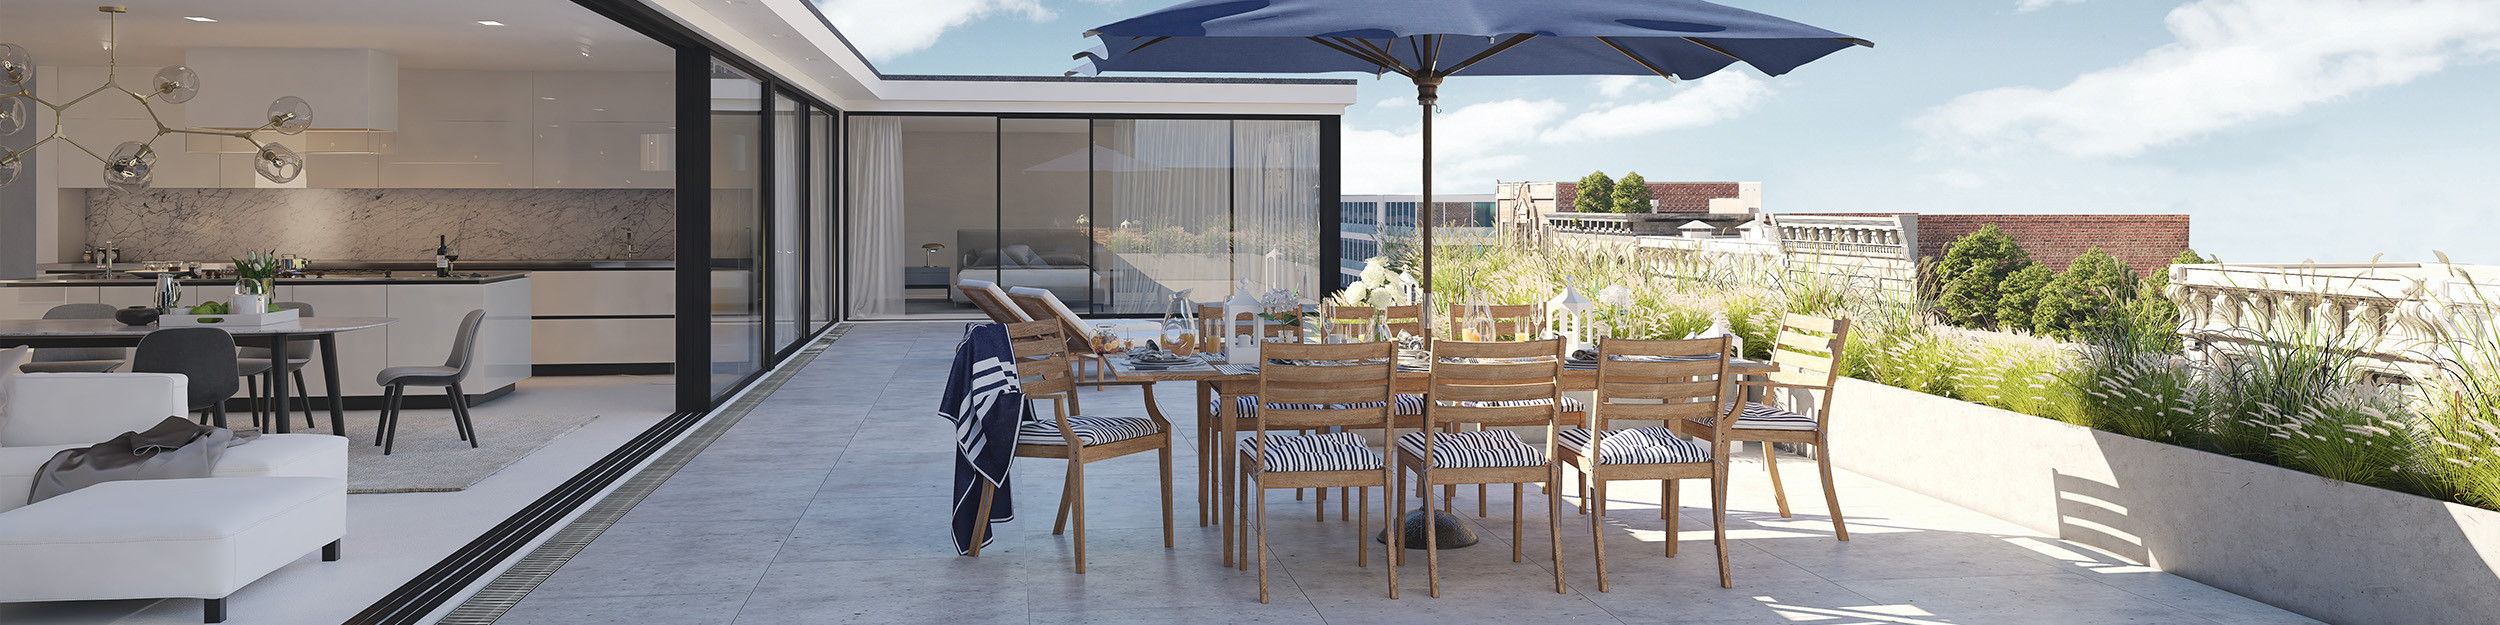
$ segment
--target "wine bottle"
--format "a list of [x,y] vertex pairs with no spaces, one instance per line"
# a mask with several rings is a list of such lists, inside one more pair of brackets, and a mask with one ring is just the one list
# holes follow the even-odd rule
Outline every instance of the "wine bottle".
[[434,250],[435,272],[435,277],[449,277],[451,273],[451,267],[449,257],[449,249],[447,243],[447,235],[438,235],[438,247]]

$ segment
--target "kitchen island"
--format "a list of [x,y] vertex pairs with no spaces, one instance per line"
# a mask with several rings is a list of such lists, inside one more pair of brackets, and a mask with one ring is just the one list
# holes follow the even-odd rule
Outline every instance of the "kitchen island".
[[[272,302],[303,302],[312,306],[316,315],[328,317],[390,317],[400,321],[372,331],[343,334],[338,337],[340,393],[350,408],[376,408],[383,390],[374,377],[388,366],[441,364],[448,355],[462,317],[473,308],[488,311],[477,343],[477,364],[467,385],[474,403],[506,395],[521,380],[531,375],[533,277],[526,271],[464,271],[459,275],[438,278],[429,271],[331,270],[277,280]],[[120,307],[152,304],[155,281],[150,278],[120,272],[54,273],[35,279],[0,280],[0,319],[37,319],[54,306],[77,303],[100,303]],[[182,281],[183,305],[232,300],[232,280],[189,279]],[[300,396],[320,399],[328,394],[323,367],[333,366],[316,358],[304,371],[310,385]],[[424,395],[411,395],[411,405],[433,404]]]

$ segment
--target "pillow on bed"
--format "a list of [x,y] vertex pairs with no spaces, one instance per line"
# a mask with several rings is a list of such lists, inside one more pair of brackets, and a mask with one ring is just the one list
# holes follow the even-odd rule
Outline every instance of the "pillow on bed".
[[965,251],[961,267],[966,268],[980,267],[985,268],[997,266],[998,258],[994,250],[984,249]]
[[1014,266],[1025,268],[1047,268],[1051,265],[1037,254],[1027,245],[1018,244],[1005,247],[1001,254],[1002,267],[1006,263],[1014,263]]
[[1083,255],[1065,252],[1054,252],[1040,255],[1046,264],[1055,268],[1084,268],[1088,263]]

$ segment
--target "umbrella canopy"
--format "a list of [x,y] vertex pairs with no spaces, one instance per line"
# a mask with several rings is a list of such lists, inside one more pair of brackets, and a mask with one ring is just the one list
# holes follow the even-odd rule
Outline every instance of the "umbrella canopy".
[[[1872,46],[1871,42],[1789,20],[1697,0],[1193,0],[1087,31],[1103,43],[1074,57],[1084,62],[1069,75],[1095,75],[1105,71],[1252,73],[1316,73],[1346,71],[1403,75],[1414,81],[1423,110],[1422,202],[1431,207],[1432,114],[1441,82],[1453,75],[1657,75],[1671,80],[1700,78],[1740,61],[1775,77],[1849,46]],[[1423,251],[1422,278],[1427,295],[1431,287],[1433,211],[1418,212]]]

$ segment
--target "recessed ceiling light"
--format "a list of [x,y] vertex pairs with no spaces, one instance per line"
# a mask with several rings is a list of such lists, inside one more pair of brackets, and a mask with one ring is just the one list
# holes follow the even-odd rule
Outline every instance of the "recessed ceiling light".
[[493,20],[478,20],[476,23],[487,26],[504,26],[507,24]]
[[198,22],[216,22],[219,20],[201,16],[187,16],[182,19]]
[[770,37],[777,38],[785,38],[789,36],[784,33],[773,33]]

